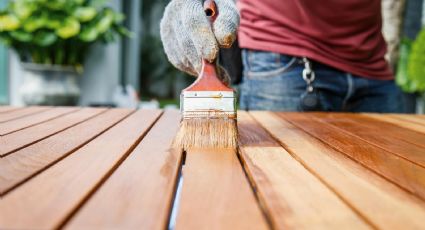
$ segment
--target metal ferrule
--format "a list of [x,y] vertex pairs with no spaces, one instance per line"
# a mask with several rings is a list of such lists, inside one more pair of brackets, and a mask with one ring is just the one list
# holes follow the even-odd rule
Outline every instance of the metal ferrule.
[[183,119],[198,118],[225,118],[236,119],[236,97],[234,92],[230,91],[183,91],[181,95],[180,105],[180,109],[183,117]]

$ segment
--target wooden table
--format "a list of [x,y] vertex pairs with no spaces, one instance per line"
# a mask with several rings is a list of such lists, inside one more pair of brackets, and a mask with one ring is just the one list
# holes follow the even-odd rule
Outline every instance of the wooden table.
[[0,107],[0,229],[48,229],[61,227],[68,229],[166,229],[169,225],[178,229],[270,229],[303,228],[326,229],[425,229],[425,116],[363,114],[239,112],[240,149],[236,152],[230,149],[192,149],[186,152],[169,148],[178,127],[180,117],[178,111],[141,110],[64,107],[30,107],[26,108]]

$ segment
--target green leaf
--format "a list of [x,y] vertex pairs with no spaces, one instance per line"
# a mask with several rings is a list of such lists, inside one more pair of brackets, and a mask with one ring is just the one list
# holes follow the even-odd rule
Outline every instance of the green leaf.
[[109,29],[110,29],[114,19],[114,15],[112,11],[113,10],[107,9],[103,12],[103,16],[99,21],[96,26],[98,32],[100,33],[104,33]]
[[58,63],[66,65],[75,65],[82,62],[87,49],[92,43],[97,41],[110,42],[116,41],[117,37],[122,35],[127,36],[131,36],[131,32],[120,25],[124,19],[124,15],[115,11],[111,8],[107,7],[106,0],[8,0],[9,3],[6,8],[0,10],[0,40],[4,43],[17,51],[21,57],[31,57],[33,61],[43,63]]
[[92,42],[96,40],[98,36],[98,32],[96,28],[92,26],[87,26],[89,27],[85,27],[79,36],[80,40],[87,42]]
[[73,14],[75,18],[82,22],[86,22],[91,20],[96,16],[97,12],[95,8],[93,7],[77,7]]
[[114,12],[114,23],[122,23],[125,19],[126,18],[124,14],[116,12]]
[[31,41],[33,37],[31,33],[27,33],[27,32],[20,30],[16,30],[18,31],[14,31],[10,32],[11,37],[12,37],[17,40],[21,42],[29,42]]
[[0,32],[5,31],[11,31],[15,30],[20,27],[20,23],[18,19],[18,18],[12,15],[0,15]]
[[113,34],[111,31],[107,31],[104,35],[105,42],[107,43],[114,42],[115,40],[114,32]]
[[66,39],[72,37],[76,35],[80,32],[80,24],[75,18],[69,17],[64,22],[61,27],[56,30],[56,34],[63,39]]
[[46,7],[47,7],[51,9],[56,10],[66,9],[68,2],[67,0],[52,0],[54,1],[50,1],[47,5],[46,3]]
[[55,30],[61,27],[61,21],[53,19],[51,19],[47,21],[45,26],[47,26],[45,27],[51,29]]
[[407,39],[402,39],[400,46],[399,58],[398,63],[396,75],[396,83],[401,87],[403,91],[407,92],[411,92],[410,89],[410,82],[408,76],[407,70],[408,62],[408,58],[411,48],[411,41]]
[[408,63],[407,71],[409,79],[411,82],[413,92],[425,92],[425,28],[423,28],[418,35],[415,41],[413,42],[412,47],[410,54],[408,58]]
[[82,5],[84,4],[86,0],[73,0],[74,3],[81,6]]
[[16,15],[20,18],[18,19],[24,20],[28,18],[36,9],[37,11],[37,5],[36,7],[35,3],[25,0],[16,0],[12,5],[12,9],[15,15]]
[[126,28],[127,27],[121,26],[115,26],[116,29],[119,34],[123,36],[131,38],[134,37],[134,33]]
[[104,7],[104,6],[108,0],[90,0],[89,3],[89,5],[95,8],[99,8]]
[[40,46],[46,47],[51,45],[57,41],[57,37],[55,33],[51,32],[43,31],[38,31],[35,36],[34,39],[35,44],[39,45]]
[[33,32],[38,29],[42,28],[45,26],[47,26],[47,21],[45,18],[41,17],[31,17],[25,21],[23,25],[24,30],[28,32]]
[[67,15],[62,13],[63,12],[59,13],[55,12],[54,14],[46,12],[45,13],[44,11],[42,16],[44,20],[44,28],[55,30],[61,27],[63,22],[67,17]]

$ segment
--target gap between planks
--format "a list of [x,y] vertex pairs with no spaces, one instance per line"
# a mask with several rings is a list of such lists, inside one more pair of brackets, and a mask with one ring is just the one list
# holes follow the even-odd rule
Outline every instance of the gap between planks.
[[[394,199],[397,201],[398,200],[393,197],[389,197],[393,199],[393,200],[390,199],[393,203],[390,202],[391,205],[386,207],[388,208],[388,212],[384,212],[384,214],[388,214],[389,211],[399,210],[403,210],[407,211],[406,215],[410,213],[411,213],[412,209],[413,211],[416,209],[409,207],[408,208],[410,209],[406,209],[406,206],[400,206],[400,204],[396,202],[395,203],[398,204],[394,206]],[[404,192],[401,192],[401,196],[400,194],[394,197],[400,196],[400,199],[407,199],[407,204],[405,205],[411,205],[411,199],[410,197],[405,195]],[[390,188],[389,191],[393,192],[393,190],[398,191],[396,187],[395,190],[390,184],[388,187],[388,184],[385,180],[383,183],[385,186],[382,187],[385,188]],[[419,211],[415,214],[417,215],[412,216],[412,218],[415,217],[419,220],[424,219],[422,218],[417,218],[422,216],[419,215],[423,213],[422,212],[420,208]],[[376,208],[374,209],[370,207],[365,211],[373,212],[371,211],[376,211],[376,212],[381,211],[383,211],[378,209],[383,207],[379,206],[379,208]],[[403,226],[410,226],[416,223],[418,223],[410,220],[404,221],[408,223]],[[391,222],[392,224],[391,220],[383,218],[382,218],[381,222],[383,222],[388,221],[388,227]],[[374,178],[374,176],[372,175],[371,177],[373,182],[374,179],[377,180],[374,182],[378,181],[378,185],[380,185],[379,182],[382,182],[378,179]],[[382,200],[389,199],[388,197],[381,193],[377,193],[380,195],[382,195],[385,197],[380,199]],[[276,129],[280,127],[275,125],[277,124],[270,125],[276,128],[272,130],[276,130]],[[349,191],[345,190],[344,191],[341,187],[335,186],[338,188],[343,190],[344,192],[349,193]],[[124,161],[121,166],[120,166],[116,172],[123,166],[126,161]],[[105,183],[101,188],[102,188],[106,185],[109,180],[108,178]],[[96,192],[96,193],[95,192],[93,197],[95,197],[97,193],[98,192],[102,191],[101,189]],[[395,220],[400,220],[400,216],[396,216]],[[345,174],[344,173],[342,177],[341,174],[338,178],[344,178]],[[326,181],[332,185],[333,184],[328,181],[330,180],[324,180],[322,181]],[[354,199],[354,200],[362,198],[357,197],[352,199]],[[377,216],[379,216],[383,214],[376,213]],[[296,140],[291,140],[291,143],[295,143],[297,142],[292,142]],[[353,181],[352,178],[349,177],[351,182]],[[378,202],[378,204],[382,205],[383,204]],[[0,223],[2,222],[0,216]],[[66,157],[63,161],[67,160]],[[335,191],[338,191],[338,189],[335,189]],[[42,173],[40,176],[41,176],[44,174]],[[337,181],[340,183],[341,183],[341,181]],[[360,194],[363,195],[364,195],[364,193]],[[113,176],[115,173],[111,175]],[[368,175],[367,173],[364,175]],[[369,199],[365,199],[366,201]],[[82,206],[83,208],[86,206]],[[132,156],[131,154],[129,157]],[[30,180],[28,183],[31,182]],[[335,167],[332,168],[335,169]],[[331,186],[330,186],[330,187],[334,188]],[[397,193],[398,192],[394,193],[397,194]],[[355,205],[352,206],[355,207]],[[346,161],[341,161],[344,162]],[[382,188],[381,191],[383,190]],[[359,190],[354,190],[357,191]],[[343,197],[345,196],[340,196]],[[91,198],[89,201],[90,202]],[[274,132],[276,131],[272,131]],[[315,143],[314,141],[313,143]],[[347,158],[346,160],[348,160]],[[61,163],[60,161],[59,163]],[[322,170],[321,172],[323,172]],[[386,185],[387,187],[385,187]],[[12,192],[11,194],[13,194]],[[393,196],[392,194],[391,196]],[[363,199],[362,201],[364,201]],[[359,205],[358,203],[357,205]],[[393,206],[391,206],[392,204]],[[376,175],[375,176],[376,178]],[[25,187],[25,184],[24,185]],[[420,204],[420,201],[419,202]],[[361,204],[360,205],[361,207]],[[78,215],[78,212],[77,213]],[[410,223],[411,222],[413,223]]]
[[107,111],[57,134],[29,146],[3,158],[0,158],[0,195],[4,195],[37,174],[46,169],[61,159],[74,152],[124,119],[131,114],[135,110],[123,109],[112,109]]
[[57,118],[44,123],[27,128],[10,134],[5,136],[0,137],[0,156],[4,157],[28,146],[58,133],[83,122],[102,113],[107,111],[107,109],[95,108],[85,108],[75,113],[71,113]]
[[0,210],[0,226],[13,229],[20,228],[31,228],[35,226],[42,229],[50,229],[59,227],[69,218],[112,173],[122,162],[143,138],[147,132],[157,120],[161,113],[161,111],[138,111],[131,115],[103,134],[75,152],[7,195],[2,200],[2,207]]
[[150,229],[166,229],[168,225],[173,202],[175,198],[176,188],[183,158],[182,150],[170,148],[171,144],[179,125],[180,116],[178,111],[165,111],[161,117],[143,139],[140,143],[110,177],[76,213],[65,225],[65,229],[74,229],[89,228],[99,229],[112,228],[135,229],[139,228]]
[[[180,119],[177,110],[170,114],[165,114],[157,123],[133,152],[120,166],[114,173],[64,227],[69,229],[92,228],[129,228],[164,229],[168,225],[171,212],[171,206],[173,199],[179,199],[175,193],[179,171],[182,163],[182,151],[166,150],[174,137]],[[199,227],[216,226],[226,229],[235,227],[239,229],[257,229],[268,228],[263,218],[243,173],[235,152],[216,150],[212,151],[201,150],[195,159],[204,159],[204,164],[194,160],[194,155],[186,159],[183,175],[183,186],[181,198],[178,202],[182,204],[174,210],[177,214],[176,221],[176,229],[198,229]],[[197,203],[193,194],[201,194],[197,192],[199,188],[211,191],[210,189],[217,190],[216,196],[211,199],[203,200]],[[208,174],[207,178],[199,178],[197,173],[188,173],[193,168],[201,169]],[[223,170],[208,170],[208,166],[217,165],[217,163],[224,163],[219,165]],[[219,176],[225,183],[215,183],[214,176]],[[167,166],[168,176],[164,178],[164,160]],[[234,193],[238,198],[229,195],[225,189],[238,192]],[[208,161],[212,156],[218,157],[219,161]],[[229,180],[224,179],[223,174],[231,175]],[[202,205],[212,205],[210,208],[202,208]],[[190,214],[184,213],[189,205]],[[223,208],[219,204],[227,204],[228,208]],[[151,144],[159,141],[166,142],[162,144]],[[127,191],[125,196],[121,196],[123,190]],[[158,198],[158,194],[166,194],[166,200],[163,195]],[[211,182],[202,186],[203,181]],[[110,210],[120,210],[119,214]],[[164,134],[165,129],[172,131]],[[193,150],[185,154],[194,154]],[[118,196],[122,198],[118,200],[113,198]],[[216,215],[219,213],[225,213],[225,215]],[[196,189],[191,188],[194,184]],[[229,169],[232,173],[227,173]],[[163,175],[158,178],[159,174]]]
[[52,109],[52,107],[44,106],[30,106],[32,107],[27,107],[20,109],[11,111],[4,113],[0,113],[0,123],[3,123],[11,121],[17,119],[35,114],[48,110]]
[[25,107],[21,107],[7,106],[0,106],[0,113],[6,113],[14,111],[20,109],[24,108]]
[[[334,127],[342,132],[352,135],[368,143],[400,157],[425,169],[425,147],[421,147],[420,145],[413,144],[402,139],[398,139],[397,137],[404,129],[400,128],[401,131],[396,133],[386,132],[384,136],[378,134],[386,129],[381,127],[381,122],[355,114],[340,114],[318,113],[309,113],[309,117],[322,123],[323,124],[327,124]],[[420,134],[410,132],[405,134],[407,134],[419,136]],[[423,137],[425,141],[425,135]]]
[[425,127],[425,119],[423,119],[418,116],[413,115],[399,114],[392,114],[388,116],[395,117],[397,119],[398,119],[410,122],[417,125],[422,126],[424,129]]
[[[357,119],[361,120],[362,122],[366,122],[369,124],[375,124],[375,126],[380,126],[379,132],[385,130],[385,134],[394,138],[402,140],[421,147],[425,149],[425,141],[424,143],[425,136],[425,132],[421,132],[416,131],[406,127],[398,125],[395,123],[386,122],[385,119],[395,119],[390,116],[381,114],[372,117],[363,115],[356,115]],[[425,131],[425,127],[408,122],[405,122],[417,128],[423,128]],[[404,122],[404,121],[398,120]]]
[[397,186],[384,179],[357,162],[348,158],[341,153],[328,146],[314,137],[290,123],[274,114],[267,112],[251,112],[250,114],[296,159],[307,169],[311,172],[333,191],[345,202],[370,223],[379,228],[404,228],[419,229],[423,228],[423,220],[425,216],[424,202]]
[[186,161],[182,171],[183,177],[183,182],[179,207],[176,219],[176,225],[175,229],[268,229],[268,224],[255,197],[249,182],[244,173],[236,153],[234,149],[197,149],[193,148],[186,151]]
[[239,111],[238,116],[240,158],[241,158],[245,169],[264,208],[271,221],[273,229],[303,229],[307,228],[328,229],[339,229],[343,228],[362,229],[370,229],[370,223],[360,215],[354,211],[331,190],[295,159],[277,142],[246,112]]
[[312,119],[309,114],[293,113],[277,113],[277,115],[301,129],[340,152],[375,172],[395,184],[417,196],[425,201],[425,169],[413,163],[382,149],[370,144],[359,138],[349,133],[343,132],[339,132],[338,128],[330,126],[323,122]]
[[370,118],[391,124],[396,126],[405,128],[422,134],[425,134],[425,127],[418,125],[414,123],[388,116],[383,116],[380,114],[365,113],[361,115],[363,116],[370,117]]
[[31,116],[27,116],[20,118],[4,123],[0,123],[0,136],[4,136],[11,133],[27,128],[46,122],[67,114],[74,112],[76,112],[82,108],[75,107],[55,107],[54,109],[43,111],[39,113],[33,114]]

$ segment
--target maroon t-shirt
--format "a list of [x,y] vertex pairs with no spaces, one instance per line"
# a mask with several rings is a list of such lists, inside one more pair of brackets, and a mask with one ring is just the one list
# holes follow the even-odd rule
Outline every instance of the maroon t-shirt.
[[237,4],[241,15],[241,23],[238,36],[241,47],[258,50],[268,51],[297,56],[304,56],[346,72],[374,79],[393,79],[393,74],[384,57],[386,50],[386,44],[381,32],[382,23],[381,14],[381,0],[327,0],[323,1],[317,0],[239,0]]

